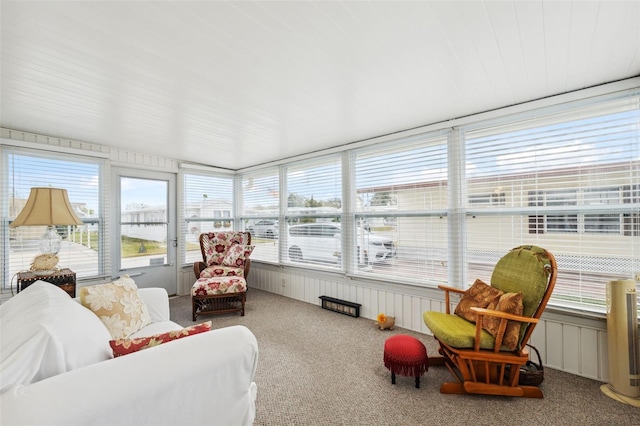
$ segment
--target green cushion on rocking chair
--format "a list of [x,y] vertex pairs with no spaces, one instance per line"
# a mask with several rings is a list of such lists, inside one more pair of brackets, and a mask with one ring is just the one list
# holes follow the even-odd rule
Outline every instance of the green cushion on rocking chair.
[[[450,346],[458,348],[473,348],[475,340],[476,324],[468,321],[457,315],[452,315],[440,312],[432,311],[428,311],[423,313],[423,320],[432,332],[434,336],[438,336],[439,339]],[[495,338],[485,330],[482,330],[481,335],[480,348],[485,349],[494,349]]]

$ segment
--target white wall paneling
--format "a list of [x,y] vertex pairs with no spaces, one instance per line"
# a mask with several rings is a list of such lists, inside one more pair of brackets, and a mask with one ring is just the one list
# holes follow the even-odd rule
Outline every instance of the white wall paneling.
[[0,137],[3,139],[2,144],[31,148],[78,154],[81,155],[96,156],[110,159],[111,165],[120,165],[133,166],[155,170],[174,172],[178,172],[179,162],[176,160],[154,155],[125,150],[111,148],[101,145],[80,141],[52,137],[5,128],[0,128]]
[[195,277],[192,265],[189,265],[179,269],[178,275],[179,273],[179,280],[177,284],[177,295],[189,295],[191,288],[195,281]]
[[[597,379],[599,375],[598,361],[599,351],[580,351],[579,355],[580,359],[580,369],[581,375],[592,378]],[[598,337],[601,333],[600,331],[583,327],[580,334],[581,340],[580,347],[587,347],[598,348]]]

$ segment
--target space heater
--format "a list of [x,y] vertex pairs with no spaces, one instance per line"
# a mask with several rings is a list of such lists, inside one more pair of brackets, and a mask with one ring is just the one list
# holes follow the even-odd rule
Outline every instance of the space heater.
[[610,382],[601,386],[601,391],[608,396],[621,402],[640,407],[640,346],[638,334],[637,305],[636,282],[630,279],[609,282],[607,286],[607,322],[608,344],[609,377]]

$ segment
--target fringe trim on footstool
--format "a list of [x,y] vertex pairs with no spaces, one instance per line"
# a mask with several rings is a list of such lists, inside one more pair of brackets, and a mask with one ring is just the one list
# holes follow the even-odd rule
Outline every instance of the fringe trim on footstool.
[[424,362],[414,363],[409,364],[405,362],[399,361],[390,357],[385,354],[384,357],[384,363],[385,367],[395,374],[403,376],[415,377],[422,376],[428,369],[428,360]]

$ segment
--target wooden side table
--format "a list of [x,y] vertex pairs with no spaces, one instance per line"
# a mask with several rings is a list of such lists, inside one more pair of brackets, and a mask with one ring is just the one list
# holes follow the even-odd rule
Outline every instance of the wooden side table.
[[39,280],[51,283],[61,288],[69,294],[73,299],[76,294],[76,273],[67,268],[58,270],[52,274],[43,276],[37,275],[32,272],[19,272],[17,278],[17,289],[18,293],[30,285]]

